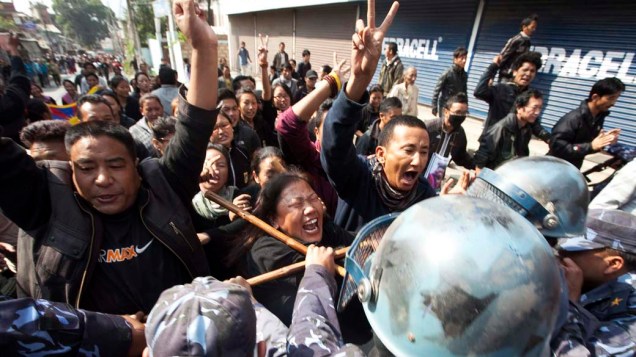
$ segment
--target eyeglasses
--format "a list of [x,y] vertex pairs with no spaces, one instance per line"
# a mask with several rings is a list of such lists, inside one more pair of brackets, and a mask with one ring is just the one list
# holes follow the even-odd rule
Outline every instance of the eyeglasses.
[[289,99],[290,97],[286,95],[277,95],[279,96],[274,96],[275,99],[280,100]]
[[288,208],[296,210],[300,210],[304,208],[308,204],[314,204],[321,201],[319,196],[318,195],[314,193],[308,197],[295,197],[287,201],[288,205]]
[[470,114],[471,113],[467,111],[465,112],[448,112],[452,115],[466,116]]
[[219,130],[219,129],[226,130],[230,130],[228,129],[232,126],[231,125],[230,123],[226,123],[224,124],[216,125],[214,128],[214,130],[215,132]]

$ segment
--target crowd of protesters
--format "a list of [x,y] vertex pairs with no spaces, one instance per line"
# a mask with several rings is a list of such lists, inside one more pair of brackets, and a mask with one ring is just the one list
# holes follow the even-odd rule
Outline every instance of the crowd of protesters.
[[[66,89],[60,103],[77,105],[78,124],[52,119],[48,105],[57,102],[42,91],[48,84],[20,54],[17,37],[3,47],[12,59],[0,103],[0,269],[0,345],[7,354],[125,355],[336,355],[402,355],[401,340],[435,345],[417,331],[391,333],[409,323],[408,306],[427,304],[426,311],[440,315],[428,297],[405,302],[380,287],[381,272],[371,290],[389,300],[390,311],[403,320],[379,325],[362,290],[345,311],[335,310],[338,293],[336,250],[354,244],[355,235],[381,217],[459,195],[468,206],[484,182],[499,189],[495,205],[512,207],[516,212],[473,210],[465,217],[475,217],[474,226],[520,226],[537,234],[555,269],[559,293],[550,301],[554,314],[536,317],[547,325],[520,343],[502,310],[492,318],[502,323],[477,343],[466,336],[466,347],[455,354],[632,355],[636,350],[636,180],[629,162],[591,203],[585,182],[579,172],[584,157],[618,141],[620,129],[604,130],[604,120],[626,87],[617,77],[595,82],[587,97],[548,132],[540,123],[545,96],[531,85],[542,63],[539,55],[528,50],[539,20],[536,14],[522,20],[520,33],[511,38],[480,78],[473,95],[490,106],[477,152],[469,153],[463,124],[469,112],[465,48],[456,48],[450,68],[441,75],[433,91],[432,120],[418,119],[417,68],[403,66],[396,43],[382,41],[400,7],[395,2],[381,25],[376,27],[374,0],[369,0],[367,22],[357,21],[350,58],[312,69],[310,50],[304,50],[298,63],[286,53],[282,41],[273,57],[267,51],[269,37],[259,35],[261,45],[253,60],[243,43],[237,52],[241,73],[232,79],[226,59],[217,58],[218,39],[193,0],[174,0],[176,24],[192,46],[187,89],[170,65],[162,65],[155,77],[142,62],[128,79],[115,58],[62,58],[47,67],[56,85]],[[252,287],[247,280],[303,261],[306,269]],[[450,340],[472,328],[458,309],[443,328]],[[550,144],[549,156],[524,161],[532,134]],[[410,264],[395,259],[387,263],[411,279],[427,279],[425,271],[414,271]],[[466,168],[458,180],[444,180],[446,168],[451,161]],[[581,191],[554,199],[544,191],[561,186]],[[521,187],[511,198],[523,197],[522,207],[513,206],[503,198],[510,186]],[[373,259],[384,259],[402,243],[397,239]],[[467,304],[475,321],[484,312],[471,299]],[[280,241],[275,230],[293,238],[296,245]],[[74,79],[61,79],[60,74],[74,74],[77,64],[81,69]],[[371,83],[383,53],[378,84]],[[541,179],[524,186],[536,173],[553,179]],[[449,200],[440,205],[459,210],[461,206]],[[560,172],[539,172],[543,164]],[[525,180],[513,180],[511,175],[520,171]],[[252,63],[259,69],[255,79],[249,69]],[[530,200],[541,207],[523,207]],[[447,212],[462,221],[460,212]],[[480,350],[485,338],[492,344]]]

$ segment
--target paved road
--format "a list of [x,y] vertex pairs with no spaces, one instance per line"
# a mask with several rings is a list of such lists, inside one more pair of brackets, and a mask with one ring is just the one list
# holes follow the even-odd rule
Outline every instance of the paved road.
[[[62,104],[62,99],[61,101],[62,96],[66,93],[63,86],[57,87],[55,87],[55,85],[52,79],[50,79],[50,83],[54,85],[51,87],[43,88],[44,90],[44,94],[51,97],[60,105]],[[67,79],[74,80],[74,76],[63,75],[61,80]]]

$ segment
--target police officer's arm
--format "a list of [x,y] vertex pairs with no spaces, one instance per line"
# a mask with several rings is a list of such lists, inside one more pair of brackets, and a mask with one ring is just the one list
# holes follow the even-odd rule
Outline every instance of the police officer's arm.
[[75,309],[67,304],[29,298],[6,300],[0,297],[0,309],[2,313],[0,327],[0,347],[5,355],[58,354],[62,352],[67,355],[79,355],[89,352],[97,351],[102,355],[113,356],[140,355],[145,345],[145,339],[142,324],[120,316]]
[[327,355],[337,352],[343,344],[340,328],[333,302],[337,289],[336,282],[334,278],[335,266],[333,248],[317,247],[311,244],[308,249],[305,261],[306,267],[304,276],[299,286],[295,301],[293,317],[288,336],[288,351],[290,355],[307,355],[308,351],[314,350],[315,355]]
[[[592,314],[583,307],[570,301],[567,322],[559,331],[555,331],[551,346],[554,356],[608,356],[633,355],[636,351],[636,347],[633,341],[633,332],[636,328],[636,322],[632,314],[626,311],[622,314],[614,314],[610,321],[600,321]],[[627,304],[634,305],[633,297]]]
[[217,48],[217,37],[205,20],[203,12],[193,0],[176,0],[173,6],[176,21],[181,31],[187,38],[192,47],[190,87],[185,100],[181,95],[179,101],[178,120],[176,124],[176,133],[168,146],[164,155],[161,159],[166,176],[173,188],[180,196],[185,203],[189,202],[198,190],[198,179],[203,165],[207,145],[216,121],[217,81],[210,81],[209,78],[216,78]]
[[493,88],[490,84],[490,81],[493,80],[496,74],[499,69],[499,63],[495,59],[487,68],[480,78],[475,88],[474,92],[474,96],[479,99],[483,100],[490,104],[493,100],[494,96],[493,92],[494,92]]
[[590,203],[589,208],[597,208],[618,210],[625,205],[633,201],[636,201],[636,183],[633,178],[636,177],[636,161],[632,161],[619,170],[610,182]]

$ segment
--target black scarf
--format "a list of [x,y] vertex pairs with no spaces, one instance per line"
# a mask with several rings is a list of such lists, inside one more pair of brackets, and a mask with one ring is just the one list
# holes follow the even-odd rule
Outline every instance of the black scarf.
[[388,182],[382,166],[375,156],[371,156],[368,160],[373,169],[372,168],[372,173],[377,190],[384,205],[385,205],[392,211],[402,211],[409,207],[416,202],[419,195],[417,193],[417,183],[409,192],[403,192],[393,189]]

